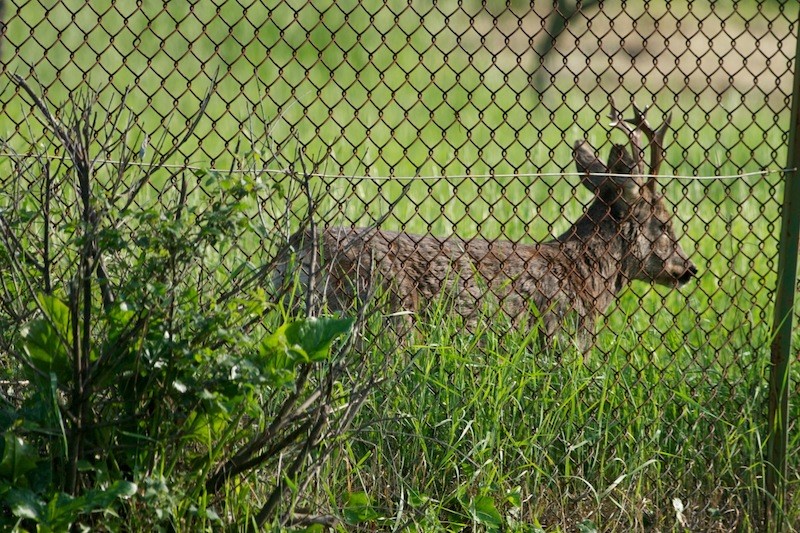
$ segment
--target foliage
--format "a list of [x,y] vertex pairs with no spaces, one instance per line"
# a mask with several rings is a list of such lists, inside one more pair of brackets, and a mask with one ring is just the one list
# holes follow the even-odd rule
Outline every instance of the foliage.
[[[56,531],[102,524],[135,524],[137,528],[200,528],[220,523],[224,495],[257,468],[267,473],[262,483],[268,499],[249,516],[229,516],[225,520],[260,525],[278,520],[290,488],[306,482],[307,465],[343,432],[360,402],[347,406],[348,396],[330,388],[345,370],[343,343],[354,324],[352,317],[287,318],[268,297],[264,278],[236,286],[222,259],[240,233],[253,231],[250,213],[264,187],[252,176],[223,177],[213,172],[202,174],[202,188],[211,198],[208,205],[192,203],[185,176],[165,175],[160,166],[179,146],[154,145],[149,165],[136,165],[135,116],[104,116],[92,95],[77,96],[57,113],[60,122],[20,77],[13,80],[31,98],[50,130],[50,142],[64,149],[70,160],[53,168],[46,158],[52,147],[44,146],[38,166],[16,174],[16,194],[0,212],[0,275],[2,279],[2,321],[10,326],[2,337],[1,350],[15,361],[17,382],[27,383],[16,401],[0,405],[0,526]],[[122,163],[117,167],[93,167],[94,154],[117,153]],[[142,190],[160,188],[165,192],[153,203]],[[222,284],[198,281],[198,275],[217,275]],[[292,460],[293,469],[279,469],[281,461]],[[173,195],[172,179],[181,184]],[[346,417],[334,414],[333,403]]]
[[[501,318],[486,314],[481,330],[465,335],[461,320],[443,300],[418,326],[411,344],[397,343],[380,313],[364,313],[364,319],[303,317],[275,305],[268,289],[276,229],[258,215],[266,202],[279,212],[299,205],[323,214],[332,198],[308,199],[306,193],[261,180],[257,173],[207,171],[177,174],[157,166],[169,147],[150,148],[153,170],[133,164],[121,168],[99,166],[81,179],[79,163],[51,166],[43,156],[14,176],[18,183],[0,211],[1,347],[4,361],[12,360],[15,392],[0,402],[0,525],[42,530],[105,525],[135,529],[195,529],[266,524],[298,527],[403,527],[419,531],[464,529],[526,531],[629,529],[687,524],[700,528],[758,527],[769,323],[757,310],[766,307],[772,275],[767,265],[753,264],[749,250],[775,246],[771,229],[753,225],[770,201],[762,184],[693,184],[686,194],[694,205],[737,212],[719,234],[678,204],[677,218],[687,220],[686,237],[710,274],[701,276],[695,293],[664,292],[639,284],[626,291],[605,319],[598,345],[587,361],[569,345],[542,353],[532,332],[515,330]],[[140,142],[132,125],[107,138],[97,131],[85,152],[116,152],[132,164]],[[60,110],[59,116],[82,123],[89,98]],[[358,329],[358,358],[340,340]],[[458,184],[457,196],[478,195],[475,184]],[[88,204],[83,202],[82,183],[91,184]],[[483,196],[501,194],[481,184]],[[136,124],[126,117],[109,123]]]

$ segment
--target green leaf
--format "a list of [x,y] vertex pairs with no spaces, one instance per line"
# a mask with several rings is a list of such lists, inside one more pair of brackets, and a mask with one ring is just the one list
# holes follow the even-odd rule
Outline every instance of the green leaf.
[[51,295],[40,294],[38,300],[41,305],[44,316],[33,320],[22,330],[22,350],[27,355],[32,366],[44,374],[54,373],[60,383],[67,383],[71,376],[71,369],[69,347],[71,341],[70,314],[67,305]]
[[83,472],[90,472],[94,471],[94,467],[92,463],[87,460],[78,460],[76,464],[78,471]]
[[60,492],[54,494],[53,498],[48,503],[39,519],[39,523],[48,526],[51,530],[62,531],[68,530],[70,525],[76,521],[81,514],[83,509],[83,497],[76,498],[64,493]]
[[68,306],[59,299],[51,295],[40,293],[38,296],[38,300],[46,317],[57,331],[67,339],[69,339],[71,331],[70,324],[70,314]]
[[312,318],[291,322],[281,327],[276,334],[280,343],[291,346],[298,346],[312,360],[322,360],[328,356],[330,345],[333,340],[349,331],[355,321],[351,318],[320,317],[322,318]]
[[515,508],[520,508],[522,503],[521,487],[517,486],[512,489],[509,489],[506,493],[506,501]]
[[5,499],[13,515],[21,518],[33,520],[39,522],[43,515],[44,505],[32,491],[26,489],[24,490],[12,490]]
[[426,504],[429,500],[428,496],[415,490],[411,489],[409,492],[408,500],[410,505],[415,508],[419,508]]
[[216,439],[228,428],[228,423],[230,419],[228,413],[221,409],[216,409],[213,404],[209,409],[190,411],[184,424],[186,431],[185,438],[198,443],[207,443]]
[[491,527],[501,527],[504,520],[496,508],[492,499],[487,496],[478,496],[473,501],[473,511],[474,517],[478,522]]
[[376,519],[380,516],[373,508],[370,503],[368,496],[364,491],[349,493],[347,505],[344,510],[344,517],[346,522],[353,525]]
[[578,524],[578,531],[581,533],[597,533],[598,530],[597,527],[591,520],[586,519]]
[[82,515],[98,511],[111,511],[117,500],[127,498],[136,493],[137,489],[136,484],[126,481],[117,481],[106,489],[91,489],[79,497],[73,497],[67,494],[59,492],[54,494],[52,498],[46,505],[39,501],[32,491],[15,491],[8,499],[13,512],[17,516],[34,520],[40,525],[39,531],[67,531],[72,524]]
[[26,443],[23,439],[9,432],[3,433],[3,446],[2,457],[0,460],[0,475],[15,484],[23,476],[28,472],[34,469],[38,460],[38,456],[34,448]]
[[136,494],[138,487],[136,483],[120,480],[112,484],[106,491],[107,493],[111,494],[120,499],[126,499],[131,497]]
[[213,522],[221,523],[221,519],[217,513],[212,509],[210,508],[206,508],[205,513],[206,518],[210,521]]
[[117,499],[125,499],[131,497],[136,493],[138,488],[135,483],[122,480],[118,480],[104,490],[97,489],[88,491],[83,497],[83,508],[84,512],[89,512],[100,509],[106,509],[110,507],[115,503]]
[[353,318],[343,318],[323,317],[321,318],[311,318],[290,322],[279,327],[276,332],[264,339],[261,348],[262,355],[266,357],[267,370],[276,373],[283,371],[291,371],[296,366],[301,363],[323,360],[328,356],[331,343],[338,337],[348,332],[352,326]]

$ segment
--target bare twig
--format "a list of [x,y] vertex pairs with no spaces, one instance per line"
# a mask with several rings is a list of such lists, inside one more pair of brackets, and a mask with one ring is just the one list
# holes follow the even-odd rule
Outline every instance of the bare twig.
[[[298,145],[297,155],[303,171],[302,178],[302,186],[305,193],[308,204],[307,209],[307,221],[309,229],[311,242],[316,244],[317,240],[317,229],[315,219],[316,210],[310,184],[310,175],[305,166],[305,159]],[[312,245],[311,252],[309,258],[309,275],[308,286],[306,292],[306,316],[316,316],[315,299],[315,280],[317,269],[317,245]],[[317,170],[316,163],[313,171]]]
[[8,239],[7,244],[8,253],[18,255],[24,263],[34,267],[34,268],[40,272],[44,272],[44,266],[28,251],[22,245],[17,237],[11,229],[10,225],[2,214],[0,214],[0,232]]
[[188,127],[179,141],[175,142],[166,152],[158,156],[157,162],[153,165],[149,166],[138,182],[131,187],[128,197],[120,210],[124,211],[128,209],[146,183],[148,183],[154,170],[162,167],[180,148],[194,133],[201,120],[205,115],[206,109],[216,89],[217,82],[219,75],[219,67],[213,77],[208,90],[200,105],[199,109],[192,118]]
[[52,292],[51,268],[50,239],[51,226],[50,213],[53,177],[50,171],[50,161],[46,160],[41,162],[44,174],[44,192],[42,205],[43,219],[43,243],[42,258],[43,266],[42,271],[44,279],[44,289],[47,294]]
[[211,494],[219,491],[227,479],[244,471],[242,465],[247,463],[253,455],[261,449],[282,429],[289,423],[289,413],[304,389],[312,366],[306,363],[302,368],[295,383],[295,389],[284,401],[269,427],[240,450],[212,475],[207,482],[206,487]]

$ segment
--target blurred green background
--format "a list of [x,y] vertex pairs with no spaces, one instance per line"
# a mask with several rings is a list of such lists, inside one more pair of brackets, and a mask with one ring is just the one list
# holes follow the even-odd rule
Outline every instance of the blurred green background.
[[[536,54],[546,52],[555,15],[554,2],[409,2],[398,0],[379,2],[295,0],[200,2],[25,2],[8,14],[8,31],[3,56],[8,70],[37,78],[49,100],[57,104],[86,83],[100,92],[102,102],[111,108],[125,89],[145,131],[152,132],[166,126],[177,136],[202,98],[215,71],[220,70],[220,84],[193,141],[183,149],[183,160],[226,168],[243,139],[275,149],[294,137],[312,152],[331,150],[330,171],[343,174],[418,175],[563,171],[568,168],[571,142],[587,132],[597,145],[606,143],[605,119],[607,95],[612,93],[623,107],[633,97],[643,104],[656,100],[653,118],[672,109],[677,140],[667,157],[673,173],[714,174],[781,167],[791,84],[797,2],[720,2],[680,1],[639,3],[606,1],[573,14],[542,63]],[[4,110],[1,134],[11,141],[25,135],[23,120],[30,110],[7,86],[0,96]],[[575,10],[574,1],[562,0],[562,10]]]

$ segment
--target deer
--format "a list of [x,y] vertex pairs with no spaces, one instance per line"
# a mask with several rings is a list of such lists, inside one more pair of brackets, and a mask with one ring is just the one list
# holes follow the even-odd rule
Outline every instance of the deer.
[[[625,286],[635,280],[676,288],[687,284],[699,271],[676,239],[671,215],[656,181],[665,153],[665,137],[671,123],[671,112],[657,128],[652,127],[641,110],[633,103],[634,117],[626,121],[610,97],[610,130],[622,130],[628,144],[612,144],[607,162],[603,162],[586,139],[575,141],[572,154],[582,185],[595,195],[575,224],[550,241],[530,244],[500,240],[422,235],[379,229],[375,227],[329,227],[316,232],[301,230],[288,239],[295,256],[295,270],[307,285],[313,275],[315,290],[331,310],[344,310],[376,288],[386,294],[390,312],[419,316],[438,298],[446,298],[470,329],[474,328],[488,300],[493,300],[515,324],[536,328],[545,341],[551,341],[559,332],[570,331],[584,350],[595,342],[595,325]],[[284,281],[289,270],[285,261],[278,274]],[[650,151],[648,166],[645,162],[646,149]]]

